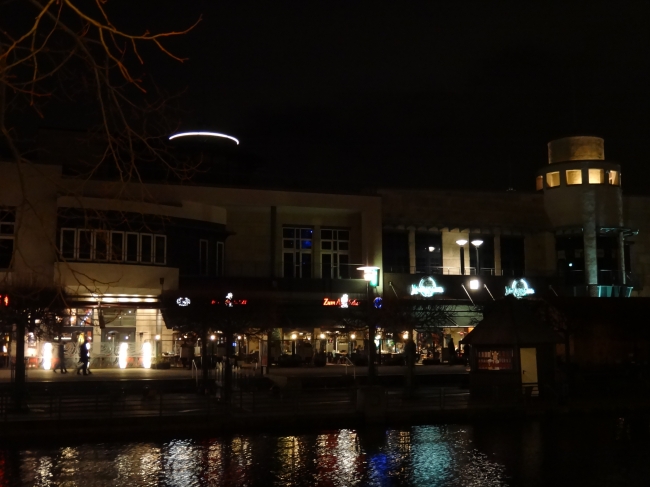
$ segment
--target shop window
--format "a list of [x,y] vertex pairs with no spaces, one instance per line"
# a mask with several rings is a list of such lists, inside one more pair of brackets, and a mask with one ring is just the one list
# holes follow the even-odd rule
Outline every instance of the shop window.
[[551,188],[560,186],[560,175],[559,171],[554,171],[556,172],[550,172],[546,174],[546,182],[548,187]]
[[612,170],[608,171],[608,181],[610,185],[616,186],[620,186],[620,172],[618,171],[617,171]]
[[542,177],[541,175],[536,177],[536,190],[538,191],[543,190],[544,187],[543,182],[543,175]]
[[582,170],[577,169],[579,170],[567,170],[566,173],[566,179],[567,185],[581,185],[582,183]]
[[504,370],[513,370],[513,349],[499,349],[497,350],[481,350],[477,351],[477,366],[478,370],[489,370],[493,371]]
[[588,168],[589,176],[589,184],[604,184],[604,169],[596,169],[590,168],[589,170]]
[[320,233],[321,241],[321,275],[323,279],[336,279],[349,278],[350,274],[348,261],[349,243],[349,230],[337,229],[327,229],[323,228]]

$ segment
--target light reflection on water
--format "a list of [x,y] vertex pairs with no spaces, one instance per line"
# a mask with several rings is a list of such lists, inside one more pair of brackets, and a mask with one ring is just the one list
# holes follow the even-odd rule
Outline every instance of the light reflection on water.
[[650,452],[646,435],[635,441],[636,428],[623,419],[597,423],[550,425],[537,421],[510,424],[456,425],[429,425],[398,429],[357,431],[348,429],[292,436],[264,435],[239,435],[202,440],[180,439],[164,442],[103,443],[38,449],[0,449],[0,486],[108,486],[112,487],[169,486],[382,486],[429,486],[576,485],[645,485],[650,471],[646,458]]

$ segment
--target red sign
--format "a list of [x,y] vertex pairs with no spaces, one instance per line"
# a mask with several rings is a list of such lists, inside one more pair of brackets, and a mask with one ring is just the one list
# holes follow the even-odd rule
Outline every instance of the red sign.
[[328,298],[324,298],[323,301],[323,306],[337,306],[341,307],[354,306],[359,306],[359,302],[357,299],[353,299],[347,300],[347,304],[345,306],[341,299],[341,298],[335,300]]

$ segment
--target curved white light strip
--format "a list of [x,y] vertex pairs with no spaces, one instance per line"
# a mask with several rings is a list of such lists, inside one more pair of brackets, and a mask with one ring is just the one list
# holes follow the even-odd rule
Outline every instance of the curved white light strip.
[[239,146],[239,140],[234,137],[225,134],[213,132],[202,132],[184,132],[175,134],[169,137],[169,140],[172,140],[176,138],[191,136],[201,136],[216,137],[225,138],[229,139],[233,141]]

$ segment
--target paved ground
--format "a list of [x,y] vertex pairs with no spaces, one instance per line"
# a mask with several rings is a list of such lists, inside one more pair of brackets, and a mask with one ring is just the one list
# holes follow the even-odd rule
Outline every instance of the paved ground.
[[[164,370],[135,368],[131,369],[93,369],[91,375],[85,376],[77,375],[73,369],[69,369],[69,373],[63,375],[58,372],[47,371],[40,369],[28,369],[28,382],[90,381],[149,380],[186,380],[192,378],[192,373],[189,369],[175,368]],[[363,376],[367,375],[367,367],[346,367],[342,365],[330,365],[323,367],[295,368],[270,368],[270,375],[294,377],[330,377],[352,375]],[[454,366],[440,365],[438,366],[416,366],[415,371],[416,375],[432,375],[467,374],[465,366]],[[380,376],[396,376],[405,374],[405,366],[382,366],[377,369]],[[10,369],[0,369],[0,383],[10,381]],[[246,375],[260,373],[259,369],[256,371],[248,365],[235,372]]]

